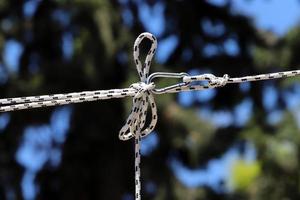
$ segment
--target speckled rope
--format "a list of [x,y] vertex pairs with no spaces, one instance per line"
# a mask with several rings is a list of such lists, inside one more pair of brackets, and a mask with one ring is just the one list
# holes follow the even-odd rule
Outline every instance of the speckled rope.
[[[157,40],[151,33],[142,33],[136,40],[134,44],[134,51],[133,55],[137,70],[140,78],[140,82],[132,84],[129,88],[91,91],[78,92],[72,93],[22,97],[0,99],[0,112],[4,112],[51,106],[63,105],[67,104],[101,100],[116,98],[133,97],[133,104],[131,112],[125,124],[121,129],[119,133],[119,139],[124,140],[128,140],[134,137],[135,141],[135,200],[141,200],[140,163],[141,159],[140,148],[140,144],[141,138],[152,132],[157,122],[157,108],[154,99],[153,94],[175,93],[183,91],[203,90],[213,88],[222,87],[230,83],[239,83],[253,81],[257,81],[281,78],[290,77],[300,75],[300,70],[282,72],[234,78],[230,78],[227,74],[222,77],[217,77],[211,74],[206,74],[191,76],[185,73],[162,73],[156,77],[165,77],[174,78],[182,77],[182,82],[172,86],[157,90],[155,84],[150,80],[149,72],[151,61],[155,53],[157,46]],[[152,43],[149,51],[143,64],[140,60],[139,55],[139,48],[140,44],[144,38],[148,38]],[[146,124],[146,119],[148,108],[150,106],[152,115],[147,127]]]
[[[218,87],[222,87],[230,83],[239,83],[257,81],[276,79],[283,78],[292,77],[300,75],[300,70],[295,70],[291,71],[279,72],[273,73],[263,74],[251,76],[247,76],[241,77],[231,78],[226,74],[222,77],[217,77],[211,74],[206,74],[191,76],[187,76],[183,77],[183,82],[187,83],[187,85],[180,88],[174,89],[169,92],[187,91],[194,90],[198,90],[209,89]],[[197,81],[208,81],[208,84],[196,85],[189,84]]]
[[[136,94],[133,98],[133,106],[130,114],[125,124],[122,128],[119,133],[119,138],[122,140],[127,140],[135,136],[135,199],[140,200],[141,198],[140,163],[141,159],[140,148],[140,142],[141,138],[151,133],[155,126],[157,122],[157,110],[153,95],[150,91],[155,88],[154,83],[147,84],[147,79],[149,75],[149,71],[152,59],[155,53],[157,46],[157,40],[152,34],[148,33],[142,33],[136,40],[134,44],[134,50],[133,55],[136,66],[141,82],[137,83],[131,85],[132,88],[136,89]],[[140,44],[144,38],[148,38],[152,42],[151,47],[146,57],[145,61],[143,65],[142,64],[139,57],[139,48]],[[148,107],[150,104],[152,115],[151,120],[149,124],[145,129],[145,125]]]
[[35,108],[44,107],[63,105],[74,103],[78,103],[92,101],[102,100],[114,98],[118,98],[131,97],[136,95],[136,89],[132,88],[128,88],[124,89],[117,89],[97,91],[91,91],[75,93],[64,94],[44,95],[40,96],[24,97],[10,98],[4,99],[0,99],[0,112],[4,112],[20,110]]
[[12,98],[0,99],[0,106],[10,104],[18,104],[23,103],[40,102],[56,100],[62,100],[76,98],[83,98],[89,96],[96,96],[100,99],[116,98],[120,98],[130,96],[134,96],[135,94],[135,89],[131,88],[128,88],[124,89],[115,89],[105,90],[87,91],[68,93],[64,94],[60,94],[44,95],[36,96],[20,97]]

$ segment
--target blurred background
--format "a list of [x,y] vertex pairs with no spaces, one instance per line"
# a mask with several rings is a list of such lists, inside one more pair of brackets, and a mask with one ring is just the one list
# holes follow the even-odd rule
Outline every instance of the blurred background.
[[[187,72],[191,74],[212,73],[218,76],[228,74],[233,77],[288,70],[299,69],[300,63],[300,2],[296,0],[175,0],[26,0],[0,0],[0,98],[127,87],[139,79],[132,59],[133,41],[142,32],[147,31],[156,35],[159,45],[155,59],[150,71]],[[142,200],[192,200],[213,199],[289,200],[300,199],[300,78],[289,78],[280,80],[228,85],[218,89],[156,96],[159,114],[159,121],[155,131],[142,141]],[[118,133],[131,109],[131,98],[5,113],[0,114],[0,199],[16,200],[93,199],[132,200],[134,196],[134,141],[121,142],[118,138]],[[170,84],[169,80],[161,79],[159,85]],[[145,42],[144,53],[150,47]]]

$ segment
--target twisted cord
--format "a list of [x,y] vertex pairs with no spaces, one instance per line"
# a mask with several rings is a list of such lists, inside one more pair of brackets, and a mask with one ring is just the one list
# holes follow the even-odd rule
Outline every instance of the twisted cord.
[[120,98],[116,96],[123,94],[121,95],[125,95],[121,97],[133,96],[135,95],[135,91],[133,88],[129,89],[130,88],[126,88],[124,89],[116,89],[104,90],[88,91],[76,92],[61,94],[41,95],[37,96],[19,97],[12,98],[0,99],[0,106],[10,104],[28,103],[33,102],[49,101],[53,100],[57,100],[70,99],[78,97],[95,96],[99,96],[99,100],[102,100],[105,96],[109,98]]
[[[273,73],[250,76],[231,78],[226,74],[222,77],[217,77],[212,74],[204,74],[193,76],[184,73],[170,75],[170,73],[162,73],[157,77],[182,77],[183,74],[182,83],[170,86],[165,88],[158,93],[154,92],[156,86],[153,82],[149,82],[149,71],[151,63],[157,47],[157,40],[151,33],[143,33],[135,40],[133,55],[136,68],[140,78],[140,82],[132,84],[129,88],[76,92],[63,94],[59,94],[35,96],[10,98],[0,99],[0,112],[4,112],[28,109],[42,107],[55,106],[76,103],[109,99],[116,98],[133,97],[133,106],[124,126],[120,129],[119,136],[119,140],[128,140],[134,137],[135,139],[135,200],[141,200],[141,183],[140,179],[141,175],[140,166],[141,159],[140,146],[141,137],[145,137],[153,131],[157,122],[157,109],[153,94],[175,93],[183,91],[203,90],[222,87],[230,83],[239,83],[275,79],[296,76],[300,75],[300,70]],[[143,39],[148,38],[151,42],[151,47],[147,55],[143,64],[140,60],[139,55],[140,52],[139,47]],[[150,106],[151,114],[151,119],[146,127],[146,120],[148,108]]]
[[[119,133],[119,138],[122,140],[128,140],[135,136],[135,200],[141,200],[141,183],[140,178],[141,174],[140,167],[141,158],[140,149],[140,145],[141,137],[145,137],[147,135],[152,132],[157,122],[157,110],[153,95],[150,91],[155,88],[154,83],[147,84],[147,79],[149,75],[149,71],[152,59],[155,53],[157,46],[157,40],[152,34],[148,33],[143,33],[135,40],[133,56],[140,79],[141,82],[130,85],[132,89],[133,87],[136,91],[136,94],[133,98],[133,104],[131,112],[127,119],[126,123],[121,129]],[[142,66],[139,56],[139,48],[140,44],[144,38],[148,38],[151,42],[151,47]],[[151,109],[152,116],[149,125],[145,127],[147,112],[149,104]]]
[[118,98],[131,97],[136,95],[136,90],[133,88],[124,88],[126,89],[105,90],[91,91],[75,93],[63,94],[45,95],[39,96],[23,97],[0,99],[0,112],[4,112],[20,110],[35,108],[44,107],[64,105],[68,104],[85,102],[101,100],[109,99],[114,98]]
[[[4,112],[36,108],[52,106],[64,105],[68,104],[102,100],[115,98],[134,97],[138,91],[133,87],[129,88],[119,89],[102,90],[77,92],[62,94],[43,95],[37,96],[20,97],[12,98],[8,98],[0,99],[0,112]],[[182,86],[165,91],[162,93],[177,93],[182,91],[186,91],[201,90],[210,89],[224,86],[227,84],[249,82],[267,80],[299,76],[300,74],[300,70],[292,70],[294,71],[289,71],[249,76],[230,78],[227,74],[222,77],[217,77],[211,74],[206,74],[191,76],[184,76],[182,81],[189,84]],[[208,81],[208,84],[204,84],[198,85],[192,84],[197,81]],[[152,94],[151,90],[148,91]]]
[[[175,93],[183,91],[203,90],[208,89],[216,88],[225,86],[226,84],[239,83],[258,81],[268,80],[275,79],[291,77],[299,76],[300,74],[300,70],[291,70],[293,71],[278,72],[274,73],[270,73],[257,75],[240,77],[231,78],[226,74],[222,77],[217,77],[212,74],[204,74],[192,76],[184,76],[183,78],[183,82],[188,84],[183,86],[169,90],[167,93]],[[191,84],[196,82],[199,81],[205,81],[209,82],[207,84],[203,83],[198,85],[193,84]]]

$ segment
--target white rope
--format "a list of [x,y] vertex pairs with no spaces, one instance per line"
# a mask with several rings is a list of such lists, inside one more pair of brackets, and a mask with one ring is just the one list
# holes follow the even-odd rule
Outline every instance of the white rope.
[[[140,142],[141,138],[149,134],[154,128],[156,124],[157,120],[157,111],[156,106],[153,95],[150,91],[156,86],[153,83],[147,84],[147,79],[149,75],[149,71],[152,59],[155,53],[157,46],[157,40],[152,34],[148,33],[142,33],[136,40],[134,44],[134,50],[133,55],[136,66],[141,82],[133,84],[130,86],[136,90],[136,94],[133,98],[133,106],[130,114],[125,124],[122,128],[119,133],[119,138],[122,140],[127,140],[135,136],[135,200],[141,200],[141,192],[140,169],[140,163],[141,159],[140,148]],[[141,42],[144,38],[148,38],[152,41],[151,47],[147,55],[143,67],[139,58],[139,47]],[[152,115],[150,123],[148,127],[144,128],[145,125],[147,112],[149,104],[150,104]]]
[[300,70],[295,70],[291,71],[279,72],[273,73],[263,74],[251,76],[239,77],[235,78],[231,78],[226,74],[222,77],[217,77],[211,74],[205,74],[193,76],[187,76],[183,77],[183,82],[187,83],[191,83],[197,81],[208,81],[208,85],[203,85],[201,86],[197,85],[193,87],[190,85],[185,86],[181,88],[182,92],[184,90],[198,90],[207,89],[225,86],[228,83],[239,83],[256,81],[267,80],[283,78],[296,76],[300,75]]
[[78,103],[92,101],[102,100],[114,98],[122,98],[136,95],[136,90],[133,88],[127,88],[125,89],[105,90],[95,91],[91,91],[75,93],[63,94],[45,95],[39,96],[23,97],[0,99],[0,112],[4,112],[20,110],[35,108],[44,107],[63,105],[74,103]]
[[[140,82],[132,84],[129,88],[91,91],[87,91],[75,93],[59,94],[35,96],[10,98],[0,99],[0,112],[4,112],[51,106],[63,105],[67,104],[101,100],[116,98],[133,97],[133,104],[131,112],[125,124],[121,129],[119,133],[119,139],[124,140],[128,140],[134,137],[135,141],[135,200],[141,200],[140,163],[141,159],[140,146],[141,137],[145,137],[153,131],[157,122],[157,108],[154,99],[153,94],[157,94],[174,93],[184,91],[202,90],[220,87],[222,87],[229,83],[238,83],[283,78],[300,75],[300,70],[282,72],[249,76],[233,78],[230,78],[227,74],[222,77],[217,77],[212,74],[206,74],[191,76],[185,73],[170,73],[160,72],[154,73],[149,76],[149,71],[152,59],[155,53],[157,46],[157,40],[151,33],[142,33],[136,40],[134,44],[134,50],[133,55],[137,70],[140,78]],[[157,77],[174,78],[182,78],[182,82],[158,90],[152,80]],[[140,44],[144,38],[148,38],[152,43],[143,65],[140,60],[139,55],[139,48]],[[146,127],[146,119],[148,108],[150,106],[152,115],[148,125]]]
[[60,94],[44,95],[38,96],[20,97],[12,98],[0,99],[0,105],[13,104],[24,103],[37,102],[46,101],[57,100],[70,99],[78,97],[94,96],[98,96],[101,100],[106,97],[111,98],[121,98],[127,96],[134,96],[136,91],[132,88],[127,88],[125,89],[115,89],[105,90],[89,91],[85,91],[76,93],[76,92],[64,94]]

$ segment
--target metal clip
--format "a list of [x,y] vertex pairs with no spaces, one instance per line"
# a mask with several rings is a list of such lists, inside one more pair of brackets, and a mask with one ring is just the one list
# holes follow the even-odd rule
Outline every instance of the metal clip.
[[[160,78],[158,77],[165,78],[182,78],[186,76],[188,76],[190,75],[184,72],[178,73],[159,72],[156,72],[152,74],[147,78],[147,84],[150,84],[154,78]],[[152,89],[152,92],[155,94],[161,94],[173,89],[180,88],[184,86],[191,84],[187,82],[181,82],[179,83],[162,88],[156,89],[157,88]]]

